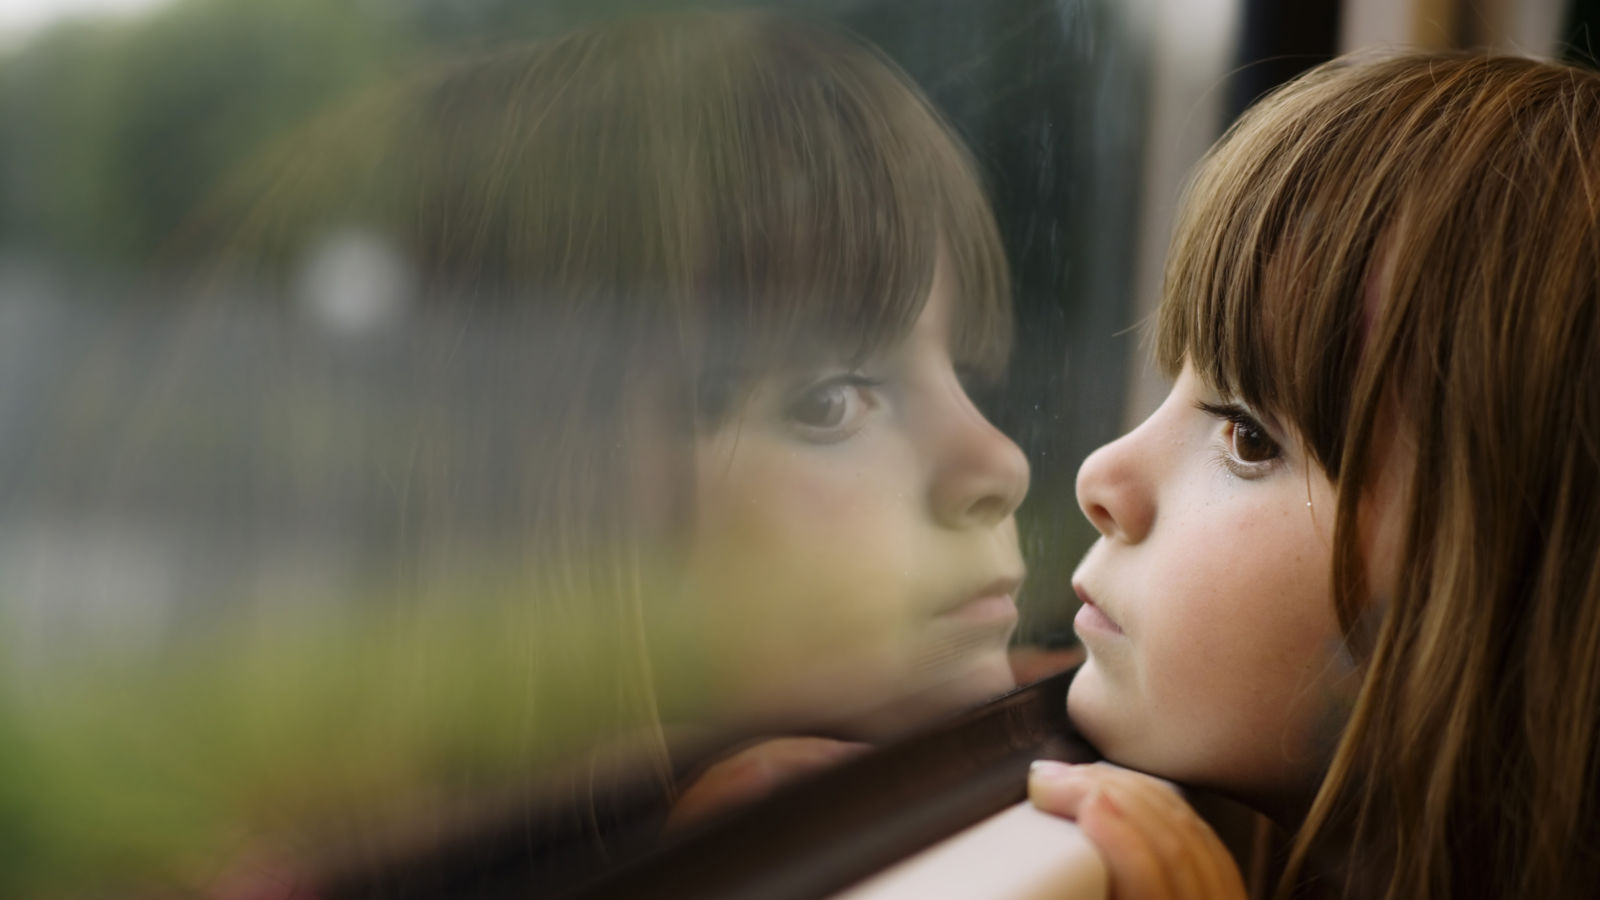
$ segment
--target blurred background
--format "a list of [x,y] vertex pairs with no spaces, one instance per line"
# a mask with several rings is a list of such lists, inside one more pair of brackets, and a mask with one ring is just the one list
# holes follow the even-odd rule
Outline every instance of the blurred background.
[[[236,178],[320,113],[437,60],[649,11],[770,7],[831,22],[877,45],[911,76],[972,150],[993,203],[1013,275],[1017,336],[1005,380],[979,398],[986,413],[1029,457],[1033,488],[1017,517],[1029,570],[1014,642],[1025,678],[1071,657],[1071,570],[1094,536],[1073,500],[1078,462],[1153,408],[1165,386],[1147,364],[1139,327],[1157,303],[1167,227],[1187,170],[1241,108],[1272,86],[1341,51],[1383,46],[1490,47],[1594,63],[1600,18],[1597,0],[1307,0],[795,0],[786,3],[591,0],[0,0],[0,773],[0,896],[95,896],[113,884],[208,886],[227,895],[243,860],[268,870],[335,833],[357,846],[422,808],[436,832],[601,740],[626,771],[631,750],[614,748],[615,725],[586,718],[584,694],[616,660],[574,655],[556,687],[530,689],[523,628],[583,648],[591,624],[557,623],[518,606],[517,549],[495,526],[514,512],[503,481],[516,466],[517,393],[497,390],[495,361],[520,352],[503,331],[436,314],[416,283],[416,262],[364,229],[308,219],[270,273],[218,270],[209,208]],[[690,679],[664,702],[684,720],[708,721],[738,687]],[[469,364],[433,381],[417,366],[416,347],[444,348]],[[461,459],[466,446],[492,449],[445,480],[422,479],[430,453]],[[521,714],[533,693],[543,705],[536,721]]]

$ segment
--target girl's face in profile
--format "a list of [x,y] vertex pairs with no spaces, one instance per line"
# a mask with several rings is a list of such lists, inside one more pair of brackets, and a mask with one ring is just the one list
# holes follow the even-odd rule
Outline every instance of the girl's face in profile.
[[942,270],[909,336],[854,368],[826,367],[781,373],[759,380],[741,409],[696,448],[696,517],[688,569],[690,596],[700,602],[734,661],[733,688],[777,710],[818,704],[830,714],[866,710],[904,689],[921,689],[926,707],[941,708],[978,700],[1013,686],[1004,650],[1016,619],[1014,599],[1024,573],[1013,515],[1028,489],[1029,467],[1019,448],[986,420],[966,393],[951,354],[954,296]]
[[1089,654],[1069,693],[1069,710],[1075,723],[1109,759],[1159,775],[1227,791],[1271,809],[1312,789],[1336,739],[1356,684],[1332,603],[1330,577],[1335,488],[1291,432],[1209,388],[1187,363],[1165,402],[1140,427],[1091,455],[1078,473],[1079,504],[1101,535],[1073,577],[1083,606],[1074,624]]

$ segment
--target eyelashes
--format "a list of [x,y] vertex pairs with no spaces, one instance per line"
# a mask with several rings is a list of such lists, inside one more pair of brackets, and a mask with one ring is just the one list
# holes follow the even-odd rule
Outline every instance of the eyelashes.
[[1231,472],[1240,478],[1253,479],[1266,475],[1282,460],[1283,448],[1256,416],[1243,406],[1231,403],[1217,404],[1202,402],[1196,405],[1199,410],[1223,422],[1222,444],[1218,459]]

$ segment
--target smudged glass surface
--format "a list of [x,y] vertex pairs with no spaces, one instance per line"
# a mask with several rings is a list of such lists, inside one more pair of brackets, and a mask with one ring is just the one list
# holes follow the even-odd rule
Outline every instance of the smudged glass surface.
[[[820,0],[763,6],[825,36],[709,59],[673,3],[192,1],[7,28],[0,72],[0,770],[0,895],[74,897],[145,891],[237,896],[415,854],[510,815],[605,849],[546,868],[547,887],[592,874],[703,816],[973,705],[1071,658],[1071,571],[1092,536],[1073,499],[1077,463],[1117,431],[1132,340],[1106,339],[1129,324],[1150,60],[1137,8],[1100,0]],[[549,55],[537,48],[580,30],[633,36]],[[758,4],[700,4],[708,43],[719,19]],[[964,171],[982,188],[998,231],[958,183]],[[719,85],[745,105],[704,104],[695,84]],[[643,104],[630,65],[661,73]]]

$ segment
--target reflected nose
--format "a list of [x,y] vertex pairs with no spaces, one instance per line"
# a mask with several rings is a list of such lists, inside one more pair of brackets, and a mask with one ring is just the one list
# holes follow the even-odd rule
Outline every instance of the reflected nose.
[[943,524],[953,528],[996,525],[1011,517],[1027,494],[1030,476],[1028,461],[1017,444],[991,424],[969,401],[946,438],[946,453],[934,482],[933,501],[936,515]]
[[1076,481],[1076,494],[1080,508],[1103,538],[1136,544],[1147,536],[1155,519],[1155,502],[1146,474],[1141,471],[1139,449],[1142,427],[1094,451],[1080,467]]

